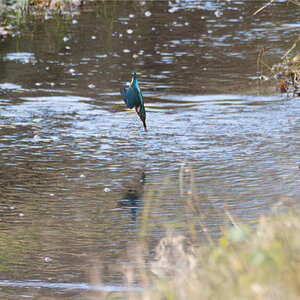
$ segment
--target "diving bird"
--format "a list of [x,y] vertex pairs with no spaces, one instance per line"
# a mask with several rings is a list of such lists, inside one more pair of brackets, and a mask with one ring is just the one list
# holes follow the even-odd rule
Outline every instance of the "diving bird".
[[143,124],[145,131],[147,131],[146,120],[146,113],[143,101],[142,93],[141,93],[137,80],[136,72],[134,75],[128,89],[124,88],[126,87],[121,87],[120,91],[123,99],[127,107],[131,109],[134,107]]

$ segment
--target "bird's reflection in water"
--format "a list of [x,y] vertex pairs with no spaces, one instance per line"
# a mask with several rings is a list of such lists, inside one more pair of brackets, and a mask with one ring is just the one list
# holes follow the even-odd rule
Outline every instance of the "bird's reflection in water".
[[132,216],[132,223],[134,224],[136,223],[137,215],[139,210],[143,204],[142,199],[146,177],[144,171],[142,171],[137,178],[133,180],[129,183],[126,185],[122,187],[123,195],[122,199],[118,200],[118,206],[129,210]]

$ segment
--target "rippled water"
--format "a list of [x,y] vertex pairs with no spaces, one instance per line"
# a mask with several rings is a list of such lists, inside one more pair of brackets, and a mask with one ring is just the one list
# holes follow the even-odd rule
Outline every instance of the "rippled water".
[[[188,232],[187,225],[196,222],[200,212],[204,224],[214,239],[220,235],[219,228],[228,224],[224,208],[242,222],[255,221],[260,214],[269,213],[279,200],[285,209],[299,201],[300,99],[275,92],[274,82],[268,82],[262,86],[256,82],[256,63],[260,47],[264,47],[270,61],[279,59],[291,46],[299,34],[299,10],[291,8],[284,3],[278,3],[253,16],[253,12],[261,6],[261,2],[199,2],[195,1],[167,2],[105,2],[89,5],[73,18],[66,16],[26,24],[19,35],[1,40],[0,57],[0,189],[0,258],[0,298],[18,299],[31,296],[73,299],[90,291],[123,291],[121,269],[125,262],[134,262],[126,252],[138,241],[141,225],[148,224],[147,239],[152,247],[164,236],[166,224],[176,223],[181,232]],[[133,72],[137,72],[146,107],[148,132],[144,132],[142,125],[135,112],[126,109],[119,93],[119,87],[130,81]],[[194,195],[194,210],[187,205],[188,191],[192,188]],[[102,285],[93,286],[91,277],[102,277]],[[199,225],[200,240],[204,235]],[[147,260],[152,254],[144,254]],[[94,276],[94,269],[100,272]]]

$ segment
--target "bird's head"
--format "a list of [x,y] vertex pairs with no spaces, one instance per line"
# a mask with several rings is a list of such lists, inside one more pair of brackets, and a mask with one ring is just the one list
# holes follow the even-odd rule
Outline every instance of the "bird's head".
[[132,82],[131,80],[130,86],[133,86],[131,85],[136,86],[137,84],[137,77],[135,72],[132,78]]

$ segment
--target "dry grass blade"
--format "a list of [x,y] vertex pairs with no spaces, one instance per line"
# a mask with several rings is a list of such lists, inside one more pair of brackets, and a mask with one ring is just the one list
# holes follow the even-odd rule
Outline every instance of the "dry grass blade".
[[252,14],[255,15],[257,14],[268,6],[272,4],[275,0],[272,0],[270,1],[265,5],[260,8],[255,12]]
[[291,48],[281,57],[281,60],[284,60],[295,48],[297,44],[300,39],[300,38],[298,38]]

